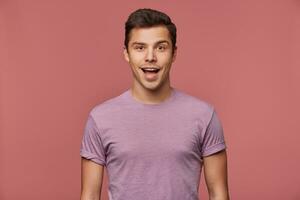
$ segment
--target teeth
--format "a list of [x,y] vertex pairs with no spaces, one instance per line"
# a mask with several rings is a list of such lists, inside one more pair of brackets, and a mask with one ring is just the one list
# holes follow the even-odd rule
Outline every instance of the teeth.
[[159,69],[153,68],[143,68],[145,69],[141,69],[145,72],[151,72],[158,73]]
[[146,68],[142,68],[142,70],[149,71],[155,71],[159,70],[159,68],[149,67],[144,67]]

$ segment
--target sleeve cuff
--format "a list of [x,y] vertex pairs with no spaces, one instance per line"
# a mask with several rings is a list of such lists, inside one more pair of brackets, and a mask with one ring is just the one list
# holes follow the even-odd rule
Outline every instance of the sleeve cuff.
[[221,142],[221,143],[216,144],[206,149],[202,154],[203,157],[211,155],[224,149],[226,149],[226,145],[225,142]]
[[80,152],[80,156],[93,161],[98,164],[105,166],[106,164],[106,162],[102,159],[98,158],[95,154],[82,150]]

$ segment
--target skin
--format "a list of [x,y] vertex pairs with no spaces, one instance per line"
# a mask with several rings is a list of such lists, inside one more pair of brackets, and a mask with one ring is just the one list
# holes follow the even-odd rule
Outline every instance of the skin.
[[203,163],[204,175],[209,195],[209,200],[230,200],[228,188],[227,164],[227,155],[226,150],[222,150],[222,151],[216,153],[205,157],[203,157]]
[[99,200],[101,195],[101,191],[102,187],[103,179],[104,166],[98,164],[90,160],[88,160],[82,157],[81,160],[81,193],[80,200]]
[[[173,49],[171,40],[169,34],[168,29],[164,26],[153,26],[155,27],[139,28],[135,28],[131,30],[130,39],[128,45],[128,49],[124,49],[124,59],[128,62],[132,72],[133,76],[133,81],[131,89],[132,94],[134,98],[138,101],[145,103],[154,104],[162,102],[170,96],[171,92],[170,80],[169,76],[172,64],[175,60],[176,56],[176,47],[174,47],[174,52],[171,50]],[[158,72],[158,78],[153,81],[146,80],[144,72],[139,68],[143,66],[155,66],[162,69]]]
[[[128,46],[128,49],[124,48],[124,58],[129,63],[133,76],[133,80],[131,88],[132,95],[136,100],[146,104],[157,104],[169,98],[172,89],[169,76],[172,64],[175,60],[176,56],[177,48],[172,46],[172,44],[169,33],[167,28],[163,26],[153,26],[155,27],[141,28],[135,28],[131,30],[130,38]],[[226,150],[224,150],[203,158],[203,165],[205,178],[210,200],[229,200],[227,177],[227,161]],[[101,191],[103,179],[103,175],[104,167],[90,160],[82,158],[81,163],[81,200],[98,200],[101,195]],[[145,77],[144,72],[139,68],[143,66],[156,66],[161,68],[158,75],[157,79],[149,81]]]

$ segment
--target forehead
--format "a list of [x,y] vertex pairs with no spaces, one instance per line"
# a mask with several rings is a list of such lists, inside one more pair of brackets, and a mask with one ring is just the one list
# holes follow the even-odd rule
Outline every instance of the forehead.
[[144,43],[150,44],[155,43],[158,41],[165,40],[169,41],[170,44],[171,42],[171,41],[168,29],[164,26],[156,26],[152,27],[149,27],[133,28],[130,33],[130,38],[129,43],[139,42]]

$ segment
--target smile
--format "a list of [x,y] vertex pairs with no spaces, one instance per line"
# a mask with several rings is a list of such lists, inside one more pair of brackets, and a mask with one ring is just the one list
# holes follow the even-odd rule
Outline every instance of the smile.
[[143,72],[146,73],[157,73],[161,70],[160,69],[148,68],[147,68],[142,68]]
[[154,81],[158,79],[158,73],[161,69],[160,68],[152,67],[142,67],[144,68],[140,68],[144,73],[144,78],[148,81]]

